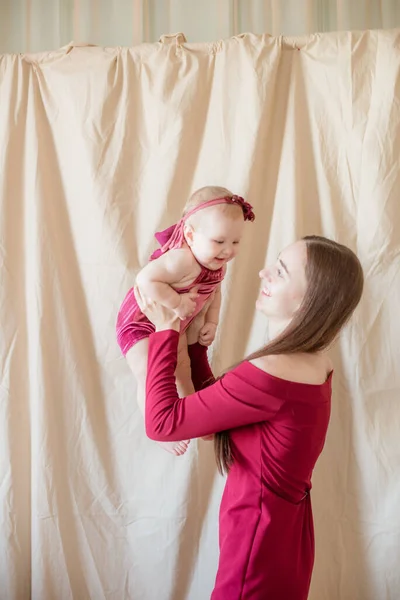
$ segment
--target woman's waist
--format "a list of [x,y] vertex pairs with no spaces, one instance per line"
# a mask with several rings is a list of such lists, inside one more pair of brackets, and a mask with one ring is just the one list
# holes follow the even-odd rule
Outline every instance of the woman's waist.
[[287,481],[278,481],[263,475],[253,479],[249,476],[236,482],[231,477],[234,467],[229,474],[223,497],[223,505],[224,509],[231,512],[247,510],[259,510],[264,503],[270,505],[274,500],[278,502],[283,501],[290,504],[295,505],[299,504],[309,498],[310,494],[311,486],[310,482],[303,482],[303,484],[295,485]]
[[273,460],[265,461],[263,457],[260,461],[252,462],[244,461],[236,454],[235,462],[229,474],[230,485],[237,489],[237,500],[240,500],[240,494],[245,505],[248,501],[247,496],[254,496],[258,491],[262,494],[265,492],[269,492],[291,503],[297,503],[301,501],[310,493],[311,487],[311,483],[312,469],[303,470],[296,468],[296,465],[282,465]]

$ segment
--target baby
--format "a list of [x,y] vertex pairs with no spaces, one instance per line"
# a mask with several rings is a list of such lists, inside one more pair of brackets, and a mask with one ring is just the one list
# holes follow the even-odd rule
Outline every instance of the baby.
[[[161,247],[152,254],[149,262],[137,275],[136,284],[144,295],[175,311],[181,322],[176,381],[180,396],[184,397],[194,392],[190,371],[190,363],[187,350],[186,331],[193,319],[201,312],[205,312],[204,322],[199,335],[199,343],[208,346],[213,342],[218,324],[221,299],[221,284],[226,271],[226,264],[236,256],[239,243],[243,233],[245,220],[253,221],[255,217],[251,206],[240,197],[233,194],[225,188],[208,186],[200,189],[193,193],[186,205],[182,217],[178,223],[155,236]],[[154,330],[154,326],[140,311],[132,288],[126,296],[120,308],[116,327],[118,343],[137,381],[137,399],[140,410],[144,415],[148,344],[148,337]],[[164,442],[159,444],[166,450],[176,455],[182,455],[186,450],[190,440],[178,442]]]

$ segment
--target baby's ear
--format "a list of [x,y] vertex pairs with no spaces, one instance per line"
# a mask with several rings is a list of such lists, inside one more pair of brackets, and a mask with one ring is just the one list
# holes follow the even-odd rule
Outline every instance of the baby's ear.
[[193,228],[189,223],[186,223],[184,227],[184,236],[186,241],[190,248],[192,246],[193,242],[194,229]]

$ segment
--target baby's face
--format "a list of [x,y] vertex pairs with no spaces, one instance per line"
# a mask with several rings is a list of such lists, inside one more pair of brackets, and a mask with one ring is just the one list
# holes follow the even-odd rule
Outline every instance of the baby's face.
[[239,243],[242,237],[244,229],[244,221],[243,214],[241,209],[231,211],[222,209],[219,205],[207,208],[197,213],[196,218],[191,225],[188,226],[185,232],[186,240],[193,254],[199,263],[211,270],[218,270],[235,257],[238,251]]

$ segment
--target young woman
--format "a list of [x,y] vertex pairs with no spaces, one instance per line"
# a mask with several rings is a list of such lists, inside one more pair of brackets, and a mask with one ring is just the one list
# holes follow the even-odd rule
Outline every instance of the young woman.
[[156,441],[170,441],[215,435],[216,458],[220,470],[228,472],[220,513],[220,559],[212,600],[305,600],[308,595],[314,560],[313,522],[310,497],[312,471],[324,445],[330,414],[332,364],[326,352],[359,303],[363,287],[363,273],[359,260],[349,248],[322,237],[309,236],[284,249],[274,265],[261,271],[261,291],[255,307],[269,319],[270,342],[215,382],[208,364],[206,348],[195,342],[190,347],[192,378],[197,392],[185,398],[178,399],[174,376],[177,358],[179,322],[172,311],[139,295],[138,300],[141,309],[154,324],[156,329],[149,339],[146,397],[146,433]]

